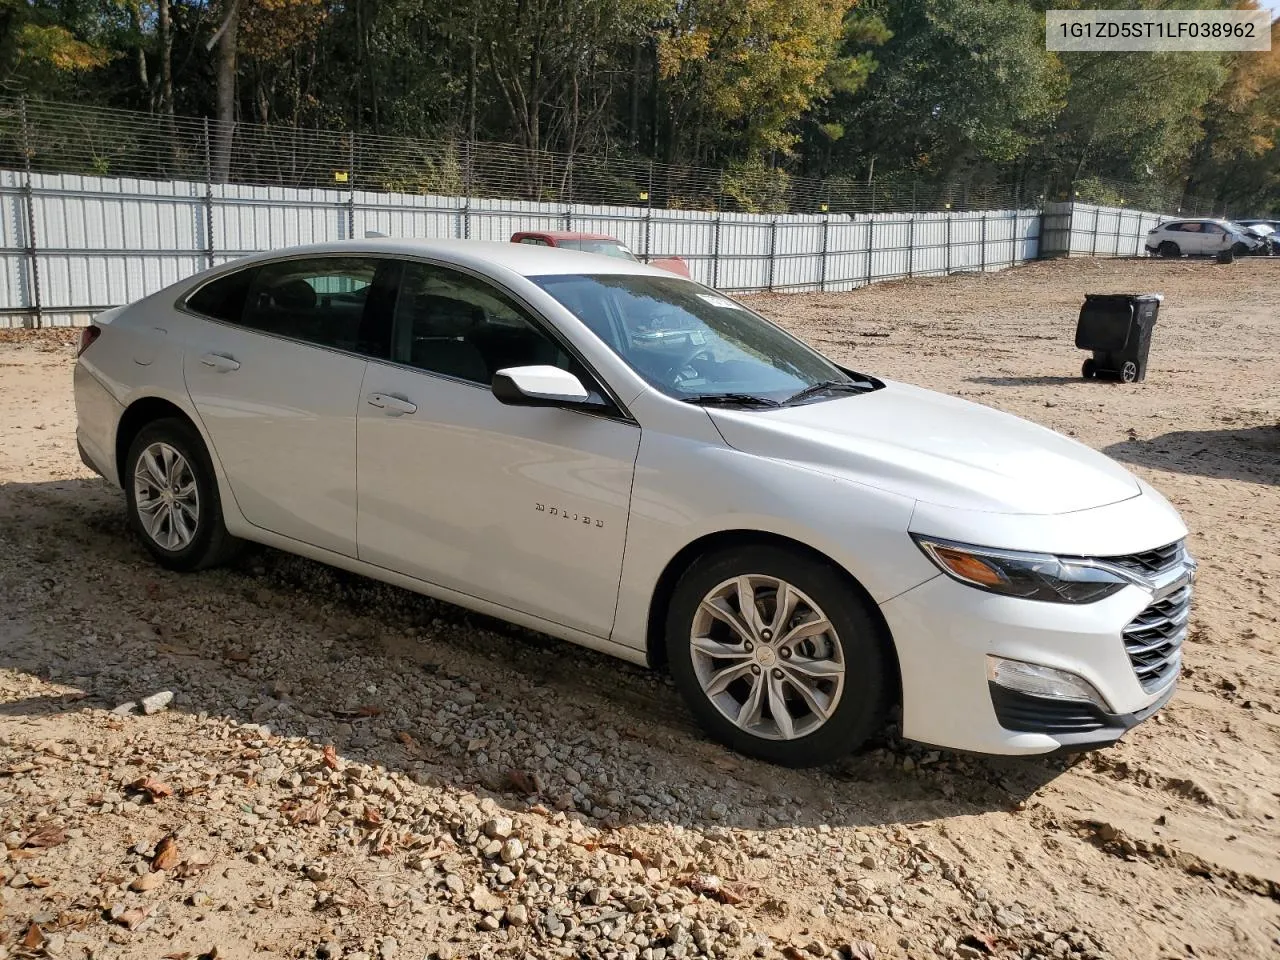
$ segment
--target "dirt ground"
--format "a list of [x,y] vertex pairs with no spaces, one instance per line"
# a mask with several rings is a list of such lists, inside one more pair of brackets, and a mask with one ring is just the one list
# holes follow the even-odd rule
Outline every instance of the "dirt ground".
[[[636,668],[319,565],[259,548],[228,569],[181,577],[157,569],[125,531],[122,495],[84,469],[75,454],[69,335],[12,333],[0,340],[0,836],[0,957],[237,957],[398,958],[601,956],[647,960],[701,956],[1247,958],[1280,956],[1280,554],[1280,261],[1201,263],[1071,260],[987,275],[891,283],[843,295],[756,296],[754,305],[841,362],[1008,410],[1074,436],[1120,460],[1164,492],[1186,517],[1201,571],[1181,686],[1170,706],[1115,747],[1073,759],[983,760],[885,738],[830,770],[782,771],[728,753],[697,733],[669,683]],[[1163,291],[1148,380],[1136,385],[1081,381],[1072,330],[1085,292]],[[174,700],[151,715],[121,705],[167,690]]]

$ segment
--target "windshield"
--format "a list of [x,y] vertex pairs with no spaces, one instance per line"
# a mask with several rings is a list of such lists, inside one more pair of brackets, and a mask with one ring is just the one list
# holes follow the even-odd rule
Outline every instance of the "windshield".
[[562,275],[530,278],[575,315],[644,379],[671,397],[688,400],[720,397],[746,405],[755,399],[765,402],[785,402],[808,390],[805,400],[827,398],[849,388],[872,389],[874,382],[852,379],[815,351],[745,307],[707,287],[683,278],[622,275]]
[[558,241],[558,247],[637,261],[633,253],[624,245],[617,241],[604,239],[563,239]]

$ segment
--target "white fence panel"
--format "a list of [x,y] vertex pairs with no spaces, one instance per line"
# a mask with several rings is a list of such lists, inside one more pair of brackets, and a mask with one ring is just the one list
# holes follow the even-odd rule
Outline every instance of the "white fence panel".
[[[780,290],[849,290],[881,279],[1006,267],[1041,255],[1041,216],[1038,210],[896,214],[773,215],[548,203],[426,195],[45,175],[0,170],[0,324],[86,322],[93,311],[140,298],[203,269],[260,250],[377,234],[427,239],[466,238],[505,242],[519,230],[571,230],[616,236],[643,259],[671,256],[685,257],[694,279],[731,291]],[[1045,211],[1046,250],[1056,238],[1072,252],[1131,255],[1156,215],[1067,205],[1066,214],[1049,204]],[[34,245],[27,221],[34,220]]]

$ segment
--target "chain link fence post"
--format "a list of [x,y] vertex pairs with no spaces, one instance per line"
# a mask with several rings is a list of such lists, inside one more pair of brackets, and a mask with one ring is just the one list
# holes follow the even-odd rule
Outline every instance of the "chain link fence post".
[[874,214],[868,220],[866,254],[866,285],[871,285],[873,278],[874,225],[875,226]]
[[767,286],[768,292],[773,292],[775,287],[776,265],[776,251],[778,228],[779,224],[777,216],[772,218],[770,225],[769,244]]
[[650,159],[648,167],[647,189],[645,193],[645,205],[643,237],[644,244],[643,259],[645,263],[649,262],[651,254],[651,235],[653,192],[653,161]]
[[214,202],[212,184],[212,167],[209,122],[205,117],[202,126],[202,135],[205,170],[205,189],[204,206],[206,235],[205,240],[205,251],[206,265],[209,269],[214,266]]
[[826,292],[827,286],[828,259],[829,243],[830,213],[825,211],[822,225],[821,242],[819,288],[820,292]]
[[948,208],[945,212],[945,265],[944,276],[950,276],[952,269],[952,213]]
[[987,212],[984,210],[981,216],[980,233],[980,272],[986,273],[987,259]]
[[28,294],[28,304],[33,310],[33,315],[29,323],[36,328],[43,328],[43,309],[39,270],[38,248],[31,167],[31,151],[26,98],[22,96],[20,103],[21,134],[23,158],[23,180],[22,193],[25,210],[29,289]]
[[354,239],[355,203],[355,134],[349,136],[348,161],[347,167],[348,175],[348,195],[346,204],[347,210],[347,239]]

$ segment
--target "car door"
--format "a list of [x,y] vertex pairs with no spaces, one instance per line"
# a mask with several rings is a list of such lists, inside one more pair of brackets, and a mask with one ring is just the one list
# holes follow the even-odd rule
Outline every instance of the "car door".
[[186,310],[207,320],[196,325],[184,353],[185,384],[223,469],[237,507],[249,523],[276,534],[352,557],[356,556],[356,415],[368,356],[389,356],[389,303],[381,307],[378,273],[394,261],[363,257],[336,256],[276,260],[216,280],[196,291],[185,303]]
[[1202,225],[1202,251],[1206,254],[1216,254],[1228,248],[1232,242],[1224,228],[1218,224],[1206,223]]
[[533,313],[485,280],[445,266],[406,261],[394,309],[393,362],[370,362],[359,407],[357,438],[359,559],[604,638],[613,623],[640,428],[613,406],[599,413],[502,405],[489,390],[493,372],[508,367],[547,363],[575,371],[590,389],[599,383]]

